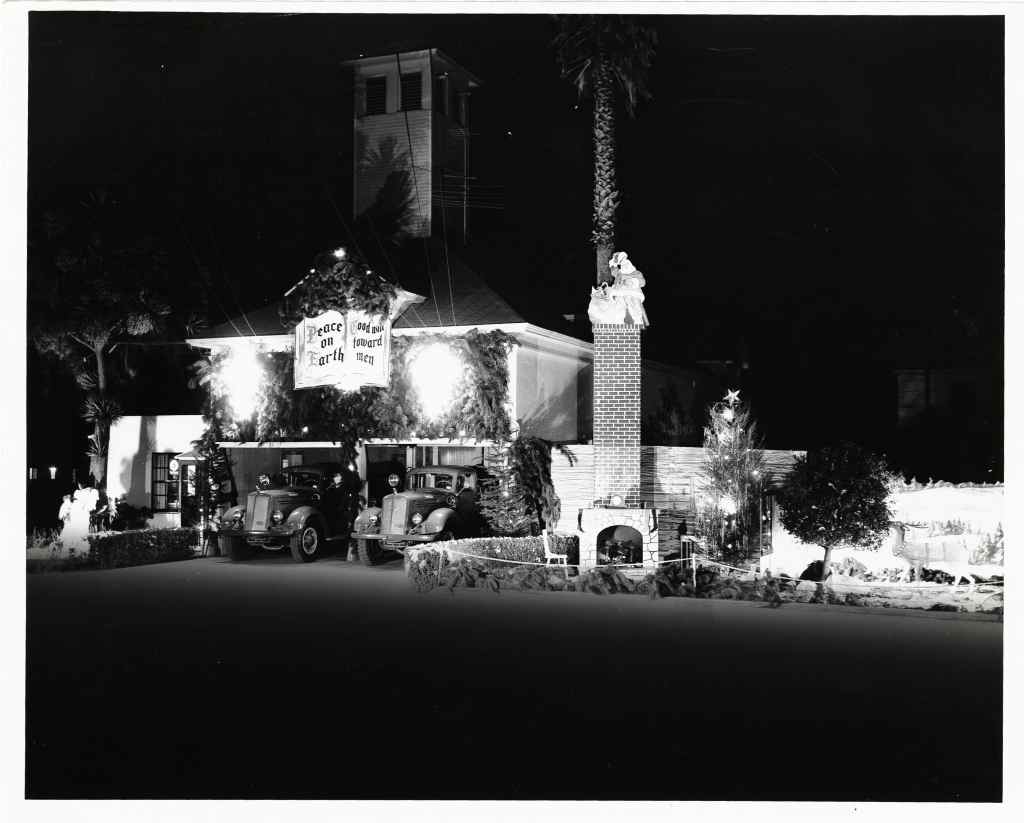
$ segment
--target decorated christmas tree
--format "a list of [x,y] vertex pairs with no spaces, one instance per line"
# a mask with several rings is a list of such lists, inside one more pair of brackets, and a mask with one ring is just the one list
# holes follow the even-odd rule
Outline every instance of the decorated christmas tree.
[[709,409],[708,423],[704,430],[703,487],[698,506],[698,530],[710,551],[727,563],[737,564],[745,560],[757,549],[760,524],[759,506],[764,484],[764,459],[749,406],[740,400],[738,391],[729,391],[724,398]]
[[561,504],[555,492],[551,474],[551,452],[556,447],[573,463],[576,459],[569,450],[541,438],[521,435],[510,441],[499,442],[489,450],[487,464],[490,475],[483,484],[479,499],[480,511],[492,533],[504,535],[518,535],[539,534],[543,528],[554,528],[560,516]]
[[478,500],[479,510],[492,534],[507,536],[520,536],[531,534],[534,519],[529,509],[523,487],[512,464],[509,441],[497,443],[489,447],[486,463],[489,477],[483,478]]

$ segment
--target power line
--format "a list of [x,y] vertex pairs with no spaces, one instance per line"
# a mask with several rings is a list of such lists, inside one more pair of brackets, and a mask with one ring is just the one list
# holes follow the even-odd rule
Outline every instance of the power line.
[[[196,266],[197,272],[202,273],[201,265],[182,222],[179,214],[179,228]],[[213,289],[214,298],[230,324],[234,329],[237,335],[241,337],[244,336],[238,327],[222,302],[216,289]]]
[[[248,326],[252,336],[256,336],[255,330],[242,307],[233,286],[231,282],[225,275],[223,268],[223,257],[221,253],[220,248],[212,231],[211,224],[207,221],[207,232],[211,242],[215,249],[218,261],[217,271],[232,297],[240,314]],[[239,330],[239,336],[247,336],[235,326],[237,332]],[[232,321],[232,326],[236,325]]]
[[[418,207],[422,202],[420,196],[418,184],[418,177],[416,173],[415,154],[411,138],[411,132],[407,110],[403,108],[404,122],[410,158],[409,164],[412,171],[417,203]],[[433,283],[432,269],[427,238],[424,238],[424,251],[426,263],[426,270],[430,285],[431,295],[434,301],[439,326],[443,326],[436,294]],[[400,53],[396,52],[396,65],[398,70],[399,90],[401,95],[401,70]]]
[[[457,325],[454,309],[454,296],[453,281],[450,263],[450,252],[448,240],[446,218],[446,210],[442,202],[441,210],[442,220],[442,233],[445,255],[445,260],[450,300],[450,309],[452,317],[452,326]],[[441,193],[442,201],[445,195],[444,191],[443,174],[439,178],[441,189]]]

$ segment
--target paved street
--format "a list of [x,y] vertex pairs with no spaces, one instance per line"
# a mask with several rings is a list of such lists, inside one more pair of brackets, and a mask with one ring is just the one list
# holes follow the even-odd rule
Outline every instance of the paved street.
[[304,566],[282,556],[238,564],[216,557],[120,570],[39,574],[28,576],[27,790],[29,797],[563,798],[789,800],[996,800],[1000,792],[1002,624],[969,616],[789,604],[774,611],[756,603],[573,594],[465,591],[415,594],[397,562],[371,570],[333,557]]

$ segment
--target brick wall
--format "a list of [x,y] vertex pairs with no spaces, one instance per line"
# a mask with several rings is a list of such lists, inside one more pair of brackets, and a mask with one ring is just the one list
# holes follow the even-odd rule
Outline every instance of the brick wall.
[[622,495],[627,506],[640,506],[641,360],[640,327],[610,324],[595,324],[593,328],[594,340],[594,432],[595,460],[595,498],[605,504],[609,504],[611,495]]

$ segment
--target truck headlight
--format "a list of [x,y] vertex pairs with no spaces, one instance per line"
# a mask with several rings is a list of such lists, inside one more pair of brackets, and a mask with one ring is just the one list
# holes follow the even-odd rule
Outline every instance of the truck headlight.
[[372,527],[377,525],[379,521],[379,517],[377,514],[373,514],[368,517],[367,521],[368,525]]
[[418,525],[422,522],[423,518],[421,513],[418,512],[412,515],[411,521],[413,525]]
[[279,510],[275,510],[272,514],[271,518],[273,523],[276,525],[278,525],[283,522],[284,518],[284,514]]

